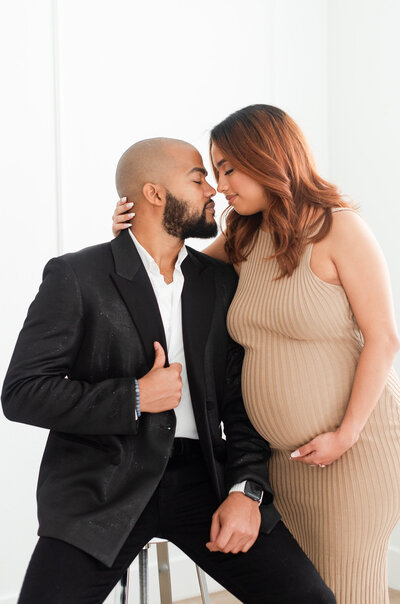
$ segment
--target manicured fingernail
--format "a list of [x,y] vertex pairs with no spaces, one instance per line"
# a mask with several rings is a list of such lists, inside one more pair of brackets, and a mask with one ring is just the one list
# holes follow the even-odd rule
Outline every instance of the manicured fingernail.
[[300,457],[301,455],[299,451],[300,450],[298,450],[294,451],[292,454],[291,452],[291,457],[294,458]]
[[130,223],[125,223],[125,228],[131,227],[133,225]]
[[123,197],[122,199],[121,197],[121,201],[126,202],[127,201],[127,197]]
[[127,205],[128,208],[134,207],[132,206],[134,205],[133,202],[129,202]]
[[125,216],[129,219],[135,216],[135,213],[130,213]]

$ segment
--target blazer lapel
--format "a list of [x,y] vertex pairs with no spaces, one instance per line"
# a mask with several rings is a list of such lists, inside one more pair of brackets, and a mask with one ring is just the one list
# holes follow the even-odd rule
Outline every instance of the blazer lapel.
[[111,276],[120,294],[126,305],[138,332],[143,345],[150,370],[153,364],[155,356],[153,342],[158,341],[163,346],[166,356],[168,366],[168,358],[165,334],[159,309],[152,285],[134,244],[128,232],[124,231],[111,242],[116,270]]
[[[215,287],[212,274],[210,275],[211,267],[203,265],[188,247],[188,256],[181,265],[185,280],[182,295],[182,325],[185,356],[190,390],[197,424],[201,418],[197,416],[198,403],[205,403],[204,354],[215,303]],[[168,359],[165,334],[159,309],[153,288],[134,244],[128,232],[124,231],[111,242],[116,270],[111,276],[119,292],[127,307],[138,332],[144,348],[150,369],[154,362],[154,341],[159,341],[165,350],[168,366]]]
[[182,264],[182,270],[185,280],[182,295],[182,318],[183,338],[187,371],[191,395],[196,421],[199,427],[198,405],[205,402],[206,386],[205,388],[204,359],[205,349],[214,309],[215,295],[215,286],[210,267],[204,267],[188,247],[188,255]]

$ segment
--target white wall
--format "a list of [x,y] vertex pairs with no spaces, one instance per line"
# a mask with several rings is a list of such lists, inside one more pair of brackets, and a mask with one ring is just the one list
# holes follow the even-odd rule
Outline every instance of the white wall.
[[[200,5],[183,1],[136,3],[124,0],[113,2],[93,0],[60,2],[61,131],[63,166],[63,217],[65,249],[75,249],[110,237],[110,217],[116,197],[114,182],[115,166],[122,152],[136,140],[153,136],[168,136],[190,140],[206,155],[209,128],[227,112],[258,99],[268,99],[270,92],[268,72],[269,59],[264,32],[269,15],[268,3],[257,0],[250,0],[248,17],[241,12],[242,1],[230,1],[228,18],[225,3],[204,2]],[[235,41],[227,58],[223,41],[212,33],[214,28],[210,14],[216,23],[228,19],[230,34]],[[262,77],[255,77],[254,71],[245,69],[250,57],[254,57]],[[257,21],[250,16],[257,13]]]
[[[362,64],[366,37],[354,43],[350,35],[362,12],[357,0],[329,3],[325,0],[204,0],[200,3],[182,0],[135,2],[128,0],[3,0],[0,4],[0,55],[7,85],[1,99],[1,165],[5,170],[0,185],[2,195],[1,214],[2,274],[8,290],[1,298],[2,344],[0,352],[0,381],[4,374],[26,310],[37,289],[45,260],[58,253],[70,251],[111,238],[111,216],[115,202],[114,171],[119,156],[133,141],[150,136],[172,136],[187,139],[199,148],[207,162],[208,130],[230,112],[256,101],[279,105],[293,115],[308,136],[322,174],[334,178],[363,204],[370,199],[361,163],[353,170],[346,169],[365,146],[361,128],[351,129],[360,105],[352,101],[352,110],[332,92],[338,81],[340,89],[351,84],[350,66],[354,60]],[[7,422],[1,416],[1,489],[8,496],[0,498],[0,602],[14,603],[36,536],[35,484],[45,436],[44,431]],[[395,210],[386,177],[387,195],[380,197],[382,206],[368,205],[377,235],[384,244],[398,292],[400,280],[395,263],[396,228],[393,219]],[[192,565],[172,547],[173,564],[194,580],[185,581],[175,573],[174,592],[177,598],[198,594]],[[344,25],[353,58],[346,63],[348,58],[337,43],[336,34]],[[390,164],[396,138],[386,126],[380,140],[390,147],[384,158]],[[377,179],[370,163],[367,173],[374,176],[370,186],[381,192],[382,171]],[[389,41],[384,40],[384,72],[390,75]],[[395,102],[382,90],[392,113],[386,119],[388,125],[395,113]],[[341,159],[341,135],[346,142],[348,159]],[[387,12],[386,23],[397,6],[387,1]],[[365,98],[367,77],[363,78],[360,98]],[[382,77],[376,59],[375,77]],[[217,197],[220,211],[225,204]],[[376,23],[376,14],[366,11]]]
[[[9,361],[16,337],[26,314],[27,306],[35,294],[41,279],[42,267],[48,258],[57,254],[54,142],[54,114],[51,4],[49,0],[24,1],[18,0],[0,4],[0,48],[2,83],[0,120],[1,210],[0,224],[2,292],[0,297],[1,323],[0,378],[1,382]],[[35,491],[38,468],[45,437],[44,431],[8,422],[1,415],[0,424],[1,459],[0,468],[1,501],[0,506],[0,597],[15,594],[34,543],[36,526]]]
[[[163,2],[134,3],[129,0],[107,1],[71,0],[59,3],[59,59],[61,114],[63,217],[63,245],[66,250],[77,249],[110,237],[110,214],[116,198],[113,175],[118,157],[131,143],[142,138],[161,135],[187,139],[198,147],[208,163],[208,133],[211,127],[233,110],[255,102],[275,102],[275,96],[288,105],[305,124],[327,168],[325,53],[320,57],[320,47],[324,50],[325,2],[306,1],[302,11],[293,12],[297,2],[279,3],[260,0],[220,2],[204,1],[200,5],[182,0]],[[301,44],[305,32],[296,33],[297,22],[303,18],[309,44],[291,60],[288,46],[282,44],[286,18],[293,32],[292,48]],[[303,76],[313,101],[306,101],[296,94],[297,82]],[[312,13],[322,27],[314,29],[307,22]]]

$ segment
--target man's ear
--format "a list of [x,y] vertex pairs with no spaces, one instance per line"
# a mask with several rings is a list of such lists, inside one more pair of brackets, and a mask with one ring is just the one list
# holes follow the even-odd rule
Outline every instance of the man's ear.
[[149,183],[144,183],[142,190],[143,195],[150,204],[157,207],[162,207],[165,205],[166,191],[165,187],[157,184]]

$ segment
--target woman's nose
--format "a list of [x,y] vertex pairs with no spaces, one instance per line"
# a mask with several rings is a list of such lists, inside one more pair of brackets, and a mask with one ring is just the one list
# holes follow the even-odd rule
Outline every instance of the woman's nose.
[[222,179],[219,179],[217,186],[217,191],[220,193],[224,193],[226,190],[226,185],[223,181]]

